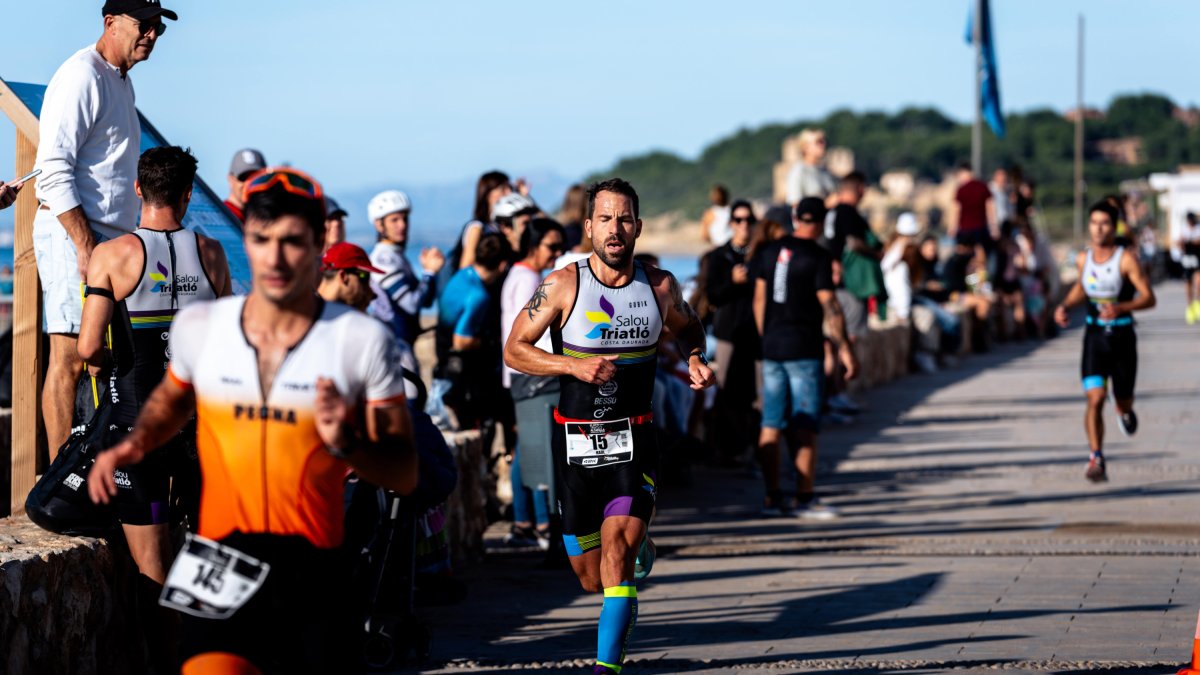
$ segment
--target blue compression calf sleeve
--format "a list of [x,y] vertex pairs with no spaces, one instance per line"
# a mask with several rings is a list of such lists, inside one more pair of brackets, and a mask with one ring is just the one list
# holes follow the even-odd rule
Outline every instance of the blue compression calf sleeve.
[[622,582],[617,586],[604,588],[604,599],[599,621],[598,638],[597,666],[607,667],[615,672],[620,672],[629,638],[636,623],[638,602],[636,588],[632,582]]

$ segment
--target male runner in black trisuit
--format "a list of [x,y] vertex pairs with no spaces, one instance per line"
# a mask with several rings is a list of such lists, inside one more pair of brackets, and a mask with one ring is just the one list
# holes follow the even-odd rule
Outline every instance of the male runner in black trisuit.
[[[650,419],[659,337],[667,328],[687,355],[692,389],[701,390],[716,381],[704,357],[705,335],[699,319],[683,299],[678,282],[670,272],[634,262],[634,244],[641,231],[637,194],[629,183],[615,178],[591,185],[584,235],[592,240],[593,255],[549,275],[517,317],[504,351],[507,365],[532,376],[561,376],[561,393],[552,445],[560,487],[558,494],[566,547],[573,568],[585,590],[605,593],[599,624],[596,674],[619,673],[638,610],[635,580],[648,574],[654,550],[646,533],[655,506],[658,452]],[[548,329],[551,333],[553,354],[534,345]]]
[[1156,299],[1134,251],[1115,245],[1116,224],[1120,215],[1114,207],[1103,201],[1092,206],[1089,212],[1089,231],[1092,247],[1076,256],[1079,278],[1055,313],[1055,319],[1060,326],[1068,326],[1068,309],[1086,301],[1088,313],[1083,341],[1082,382],[1087,401],[1085,422],[1091,453],[1085,475],[1092,482],[1107,481],[1106,466],[1102,451],[1104,432],[1102,412],[1110,378],[1120,428],[1129,437],[1137,431],[1137,418],[1133,410],[1134,386],[1137,368],[1137,351],[1132,312],[1155,307]]

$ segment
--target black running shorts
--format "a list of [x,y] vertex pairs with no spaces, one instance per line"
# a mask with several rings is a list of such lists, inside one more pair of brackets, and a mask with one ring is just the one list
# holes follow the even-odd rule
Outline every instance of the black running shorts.
[[[149,454],[139,463],[118,469],[113,473],[118,489],[115,501],[117,515],[121,523],[129,525],[148,525],[165,524],[179,520],[181,507],[187,515],[193,513],[198,505],[198,495],[194,494],[198,481],[199,470],[193,435],[189,437],[185,433],[178,436],[165,446]],[[172,507],[177,511],[172,519]]]
[[349,611],[352,605],[348,596],[349,565],[347,556],[341,549],[323,550],[315,547],[304,537],[235,532],[219,542],[270,565],[270,570],[261,588],[231,616],[225,619],[212,619],[183,614],[180,655],[183,661],[200,654],[216,652],[231,653],[248,660],[265,673],[327,673],[352,671],[356,662],[354,629],[362,625]]
[[601,526],[605,518],[612,516],[632,516],[649,524],[656,502],[659,453],[655,429],[652,423],[632,425],[633,456],[630,461],[604,466],[580,466],[567,463],[566,424],[555,424],[551,436],[551,444],[558,481],[558,509],[562,518],[564,543],[569,556],[580,555],[599,546]]
[[1105,387],[1110,380],[1113,397],[1120,400],[1133,398],[1137,369],[1137,357],[1136,334],[1132,326],[1117,326],[1110,329],[1090,325],[1085,329],[1081,369],[1082,383],[1085,391]]

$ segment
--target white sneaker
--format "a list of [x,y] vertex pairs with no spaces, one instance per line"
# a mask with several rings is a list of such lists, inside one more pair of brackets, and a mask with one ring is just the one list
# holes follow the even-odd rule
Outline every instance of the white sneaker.
[[803,504],[798,504],[793,512],[796,517],[813,520],[827,521],[839,518],[841,514],[836,508],[822,503],[818,498],[815,498]]

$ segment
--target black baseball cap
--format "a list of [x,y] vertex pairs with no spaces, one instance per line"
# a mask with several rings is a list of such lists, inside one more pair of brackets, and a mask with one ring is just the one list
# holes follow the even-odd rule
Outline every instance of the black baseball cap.
[[333,198],[327,195],[325,196],[326,210],[326,218],[331,219],[339,216],[346,217],[349,213],[337,203]]
[[822,223],[826,215],[827,211],[823,200],[816,197],[805,197],[796,205],[794,216],[796,220],[813,223]]
[[138,21],[161,16],[174,21],[178,20],[177,14],[173,11],[163,8],[159,0],[106,0],[102,10],[102,15],[126,15]]

